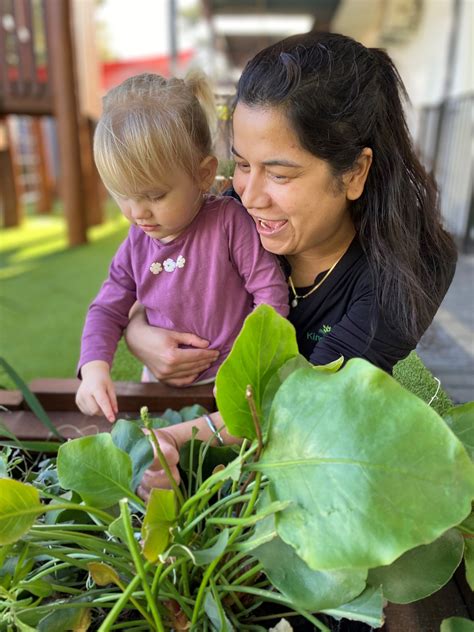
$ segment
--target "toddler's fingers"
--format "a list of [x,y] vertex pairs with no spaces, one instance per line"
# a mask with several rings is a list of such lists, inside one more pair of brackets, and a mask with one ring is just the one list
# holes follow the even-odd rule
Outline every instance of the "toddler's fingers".
[[99,407],[106,418],[111,423],[115,421],[115,415],[108,394],[106,390],[101,390],[95,394],[95,399]]
[[107,393],[109,397],[109,400],[111,404],[113,412],[116,415],[118,412],[118,407],[117,398],[113,384],[110,384],[107,388]]
[[100,415],[101,411],[94,397],[92,395],[85,397],[81,411],[85,414],[89,416],[93,416]]

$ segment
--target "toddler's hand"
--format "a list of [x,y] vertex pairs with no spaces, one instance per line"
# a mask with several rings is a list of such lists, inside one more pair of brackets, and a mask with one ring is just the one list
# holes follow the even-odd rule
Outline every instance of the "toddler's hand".
[[116,396],[112,380],[110,376],[109,367],[107,363],[103,361],[93,361],[85,364],[81,369],[82,380],[81,384],[76,395],[76,404],[82,413],[89,415],[99,415],[103,414],[107,419],[111,423],[115,421],[115,416],[118,412],[118,408]]

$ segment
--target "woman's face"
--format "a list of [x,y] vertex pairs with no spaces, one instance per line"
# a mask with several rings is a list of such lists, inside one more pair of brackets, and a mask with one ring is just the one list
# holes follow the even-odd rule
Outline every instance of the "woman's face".
[[233,184],[243,203],[254,220],[264,248],[272,253],[289,256],[324,256],[352,238],[354,231],[348,208],[346,193],[332,174],[327,162],[316,157],[303,148],[285,116],[277,108],[250,107],[239,102],[233,115],[235,170]]

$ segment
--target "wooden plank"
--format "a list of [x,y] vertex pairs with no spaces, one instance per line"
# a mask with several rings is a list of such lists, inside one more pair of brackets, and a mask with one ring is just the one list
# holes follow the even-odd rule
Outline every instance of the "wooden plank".
[[[61,434],[63,436],[68,439],[101,432],[107,432],[111,430],[111,424],[101,417],[92,417],[84,415],[78,412],[56,412],[49,413],[49,417]],[[28,411],[19,411],[2,415],[2,420],[6,427],[20,440],[26,441],[33,440],[56,440],[56,437],[38,420],[34,414]],[[0,427],[0,437],[2,436]]]
[[17,390],[0,390],[0,407],[9,411],[16,410],[23,408],[23,396],[21,392]]
[[41,94],[37,96],[0,95],[0,114],[37,115],[52,115],[52,96],[45,91]]
[[[213,395],[213,385],[203,385],[184,388],[177,388],[158,383],[115,382],[115,386],[120,412],[138,412],[142,406],[148,406],[151,411],[162,411],[168,408],[179,409],[185,406],[199,404],[210,411],[215,411],[215,403]],[[29,387],[47,411],[78,411],[75,402],[75,397],[80,381],[76,379],[37,379],[30,382]]]

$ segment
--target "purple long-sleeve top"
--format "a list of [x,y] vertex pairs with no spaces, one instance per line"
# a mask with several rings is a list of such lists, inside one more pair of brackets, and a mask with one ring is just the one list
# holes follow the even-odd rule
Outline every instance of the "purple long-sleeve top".
[[215,375],[219,366],[229,353],[246,317],[256,305],[264,303],[273,306],[283,317],[288,315],[288,290],[284,275],[275,256],[264,250],[252,220],[240,203],[229,197],[220,198],[209,196],[192,222],[181,234],[167,244],[148,236],[137,226],[131,226],[127,237],[118,250],[111,263],[109,275],[88,311],[82,337],[79,371],[84,364],[94,360],[104,360],[111,366],[117,345],[128,322],[129,310],[137,300],[144,306],[149,324],[176,331],[193,333],[209,341],[211,349],[220,349],[219,360],[199,376],[199,381]]

